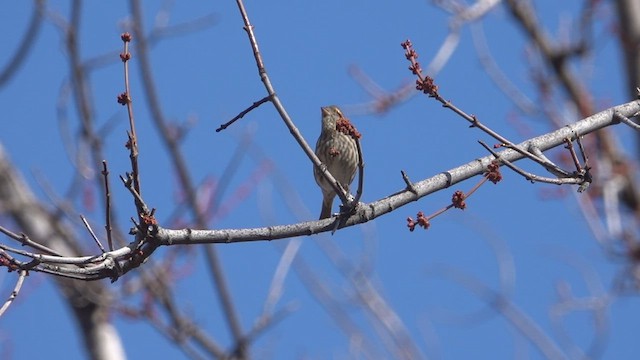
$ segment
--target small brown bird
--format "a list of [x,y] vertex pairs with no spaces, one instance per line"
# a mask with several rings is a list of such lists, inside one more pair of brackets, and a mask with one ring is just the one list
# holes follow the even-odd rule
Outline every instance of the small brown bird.
[[[346,191],[349,192],[349,187],[355,176],[355,172],[358,165],[358,154],[355,140],[350,136],[338,130],[337,125],[338,120],[344,118],[343,114],[337,106],[321,107],[322,117],[322,127],[321,132],[316,144],[315,152],[322,163],[326,165],[327,169]],[[336,193],[331,185],[325,178],[322,173],[318,168],[314,166],[314,176],[317,183],[321,188],[323,196],[322,207],[320,219],[329,218],[331,215],[332,206]]]

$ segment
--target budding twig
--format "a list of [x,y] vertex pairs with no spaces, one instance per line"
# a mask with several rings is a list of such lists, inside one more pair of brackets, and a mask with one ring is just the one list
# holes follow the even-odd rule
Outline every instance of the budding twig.
[[[131,58],[131,54],[129,50],[129,45],[132,40],[132,35],[126,32],[121,35],[124,49],[120,56],[123,63],[125,92],[118,96],[118,103],[127,107],[130,128],[127,132],[128,139],[125,147],[130,150],[130,160],[132,169],[131,176],[133,188],[140,198],[141,195],[140,176],[139,171],[138,158],[139,154],[138,141],[135,124],[134,115],[129,83],[129,69],[128,65]],[[142,204],[136,200],[136,206],[138,213],[142,213]]]

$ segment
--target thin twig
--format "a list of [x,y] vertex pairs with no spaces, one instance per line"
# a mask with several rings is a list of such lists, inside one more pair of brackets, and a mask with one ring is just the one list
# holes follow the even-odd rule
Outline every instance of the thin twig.
[[102,174],[104,178],[105,196],[106,209],[105,214],[106,220],[105,225],[105,229],[107,236],[109,250],[114,251],[112,237],[111,214],[111,196],[108,178],[109,173],[107,164],[107,160],[103,160],[103,169]]
[[401,175],[403,179],[403,180],[407,186],[407,189],[412,192],[412,193],[417,194],[417,191],[414,185],[411,181],[408,176],[403,169],[402,171],[401,169]]
[[127,173],[127,179],[121,175],[119,176],[121,180],[125,186],[130,192],[134,197],[136,201],[140,215],[149,213],[149,209],[133,185],[133,179],[131,174]]
[[418,79],[416,81],[416,89],[426,94],[430,97],[435,99],[442,104],[442,106],[452,111],[470,123],[470,127],[478,128],[479,129],[500,142],[503,146],[510,147],[535,161],[540,162],[544,167],[544,161],[536,160],[536,157],[528,151],[524,149],[516,147],[514,143],[510,141],[478,120],[477,116],[468,114],[456,106],[450,101],[442,97],[438,90],[438,86],[435,83],[433,78],[424,74],[420,64],[417,60],[418,56],[417,52],[413,48],[413,46],[410,40],[406,40],[401,45],[405,51],[405,57],[412,64],[409,68]]
[[640,130],[640,125],[634,122],[627,117],[623,115],[618,112],[617,111],[614,115],[614,118],[625,124],[629,126],[635,130]]
[[236,116],[232,119],[226,123],[221,125],[217,130],[216,128],[216,132],[219,132],[225,129],[236,121],[242,118],[251,111],[266,102],[270,100],[271,100],[272,96],[268,95],[259,100],[255,102],[250,106],[246,109],[241,112]]
[[[128,33],[121,34],[124,48],[120,56],[123,63],[125,92],[119,96],[119,103],[127,106],[127,109],[129,121],[128,139],[127,146],[130,152],[131,170],[132,168],[131,176],[133,183],[133,188],[141,199],[141,193],[140,178],[138,160],[139,153],[138,142],[138,138],[136,132],[134,114],[130,89],[129,73],[129,69],[128,65],[131,58],[131,54],[129,50],[129,45],[132,40],[132,36]],[[142,207],[142,203],[136,200],[136,206],[140,217],[144,212]]]
[[[558,177],[569,177],[573,175],[571,173],[561,168],[552,161],[541,151],[539,147],[534,145],[529,145],[528,149],[532,154],[536,156],[535,158],[529,158],[542,166],[548,171],[552,174]],[[513,148],[510,146],[505,146],[508,148]]]
[[[544,167],[548,171],[553,174],[559,177],[571,177],[571,172],[563,169],[554,163],[544,155],[542,151],[538,147],[534,145],[530,145],[527,150],[522,152],[528,158]],[[503,146],[521,152],[522,149],[517,149],[515,145],[511,144],[500,144]]]
[[15,286],[8,299],[7,300],[0,309],[0,318],[17,297],[20,291],[28,271],[24,270],[20,270],[18,278]]
[[569,152],[574,165],[575,166],[577,171],[580,172],[582,171],[582,167],[576,153],[571,139],[569,138],[565,138],[566,145],[565,147]]
[[488,151],[499,161],[512,170],[522,176],[527,180],[533,183],[538,182],[560,185],[570,185],[572,184],[579,185],[585,182],[585,179],[578,177],[573,176],[569,177],[557,178],[553,178],[545,177],[533,174],[522,169],[516,166],[512,163],[500,157],[499,154],[492,149],[485,143],[482,141],[478,142]]
[[89,224],[86,219],[83,215],[80,215],[80,217],[87,230],[88,230],[94,240],[102,252],[103,253],[105,253],[106,252],[103,246],[99,240]]
[[34,249],[53,256],[62,256],[61,254],[54,250],[46,246],[33,241],[25,234],[21,234],[19,235],[1,226],[0,227],[0,232],[1,232],[9,237],[18,241],[24,246],[28,246],[34,248]]
[[587,168],[589,167],[588,162],[589,159],[582,142],[582,136],[576,136],[576,141],[578,144],[580,149],[584,164],[584,167]]

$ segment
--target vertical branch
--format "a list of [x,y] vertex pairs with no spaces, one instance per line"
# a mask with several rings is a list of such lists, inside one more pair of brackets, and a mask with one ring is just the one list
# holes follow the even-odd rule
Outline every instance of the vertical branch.
[[[142,12],[139,0],[129,0],[133,20],[132,24],[134,33],[137,39],[136,47],[142,79],[142,84],[146,93],[146,97],[156,129],[160,132],[161,137],[168,151],[182,188],[186,195],[186,200],[198,228],[206,228],[207,222],[205,217],[198,204],[196,190],[191,179],[184,156],[180,150],[178,142],[171,133],[159,101],[151,69],[147,40],[143,30]],[[238,319],[237,311],[234,306],[220,259],[214,246],[210,245],[205,248],[206,256],[220,303],[222,304],[227,324],[237,344],[244,343],[240,323]],[[242,359],[247,357],[245,346],[238,346],[235,356]]]
[[104,178],[104,182],[106,202],[106,206],[105,217],[106,217],[105,224],[105,231],[106,229],[109,251],[114,251],[112,235],[111,214],[111,196],[108,178],[109,173],[106,161],[103,161],[103,169],[102,174]]
[[[121,36],[124,48],[120,56],[123,63],[125,92],[119,96],[118,101],[121,105],[126,105],[128,114],[130,128],[127,134],[128,136],[128,141],[126,145],[130,152],[130,158],[132,170],[131,176],[133,183],[133,188],[141,198],[140,181],[138,159],[139,153],[137,136],[135,126],[135,122],[131,96],[130,92],[129,73],[129,69],[128,65],[131,58],[131,54],[129,50],[129,45],[132,40],[132,36],[128,33],[123,33]],[[135,200],[139,215],[143,213],[142,209],[142,205],[139,200]]]

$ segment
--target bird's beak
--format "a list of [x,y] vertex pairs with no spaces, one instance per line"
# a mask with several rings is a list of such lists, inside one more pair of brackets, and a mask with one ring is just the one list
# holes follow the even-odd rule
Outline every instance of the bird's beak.
[[327,107],[321,107],[322,116],[323,115],[328,115],[329,113],[329,108]]

